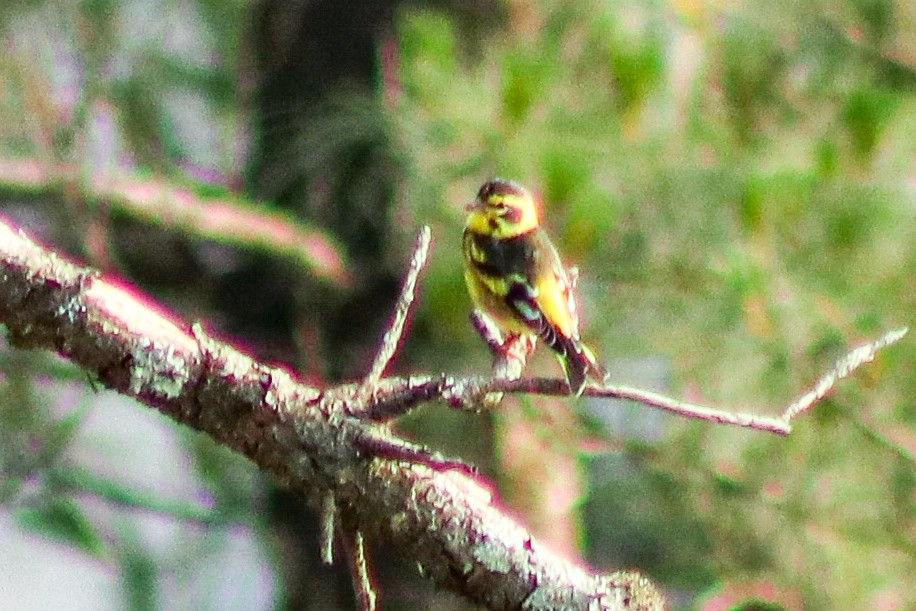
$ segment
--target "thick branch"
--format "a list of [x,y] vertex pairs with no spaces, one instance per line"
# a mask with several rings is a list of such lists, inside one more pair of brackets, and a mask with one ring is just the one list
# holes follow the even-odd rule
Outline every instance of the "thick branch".
[[427,465],[378,458],[365,452],[366,447],[405,442],[389,437],[385,428],[349,415],[361,411],[353,402],[360,388],[351,386],[324,391],[298,383],[288,372],[261,363],[156,309],[146,298],[48,252],[8,226],[0,222],[0,320],[7,325],[11,341],[21,347],[52,349],[93,373],[106,386],[130,396],[240,452],[317,506],[332,493],[343,527],[397,548],[404,557],[414,559],[435,582],[491,609],[662,609],[663,601],[646,579],[632,574],[597,575],[551,553],[501,510],[486,485],[462,472],[436,470]]

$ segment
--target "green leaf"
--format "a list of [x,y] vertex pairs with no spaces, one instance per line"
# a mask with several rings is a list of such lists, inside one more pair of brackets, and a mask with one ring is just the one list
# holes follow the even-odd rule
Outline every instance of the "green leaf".
[[885,127],[889,124],[900,101],[900,96],[894,93],[877,89],[869,86],[865,86],[852,94],[846,101],[842,116],[845,126],[848,131],[856,153],[860,159],[866,159],[874,153]]
[[117,482],[97,475],[89,470],[77,468],[56,468],[51,471],[49,479],[57,488],[81,494],[91,494],[109,503],[162,514],[177,520],[189,520],[210,523],[214,518],[213,512],[209,509],[187,501],[170,499],[160,494],[141,491],[125,486]]
[[121,552],[122,585],[125,592],[126,608],[135,611],[153,611],[160,608],[158,580],[158,573],[156,562],[140,542],[136,540],[136,533],[125,533],[125,544]]
[[777,603],[756,599],[749,599],[738,604],[731,608],[731,611],[784,611],[785,607]]
[[79,504],[69,498],[55,497],[42,507],[28,507],[18,510],[15,515],[16,521],[20,527],[73,546],[100,558],[104,553],[104,542],[97,533],[92,523],[86,516]]

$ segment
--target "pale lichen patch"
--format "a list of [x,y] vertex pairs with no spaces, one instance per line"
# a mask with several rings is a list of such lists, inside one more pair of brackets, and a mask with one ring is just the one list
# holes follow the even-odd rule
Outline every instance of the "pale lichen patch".
[[170,344],[160,344],[149,338],[140,338],[131,354],[131,362],[129,382],[129,391],[135,395],[153,397],[159,400],[172,400],[180,397],[186,386],[191,380],[189,365],[183,354],[179,352]]

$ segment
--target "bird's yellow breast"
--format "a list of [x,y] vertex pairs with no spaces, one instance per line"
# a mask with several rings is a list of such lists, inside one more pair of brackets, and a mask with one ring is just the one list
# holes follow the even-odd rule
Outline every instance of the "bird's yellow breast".
[[532,300],[528,307],[538,310],[559,333],[568,338],[577,338],[578,334],[574,303],[566,272],[553,245],[542,228],[511,238],[497,238],[489,234],[480,235],[469,229],[464,230],[463,249],[465,260],[465,279],[473,301],[509,332],[524,333],[533,332],[518,309],[522,304],[512,300],[511,291],[518,292],[519,285],[523,286],[525,295]]

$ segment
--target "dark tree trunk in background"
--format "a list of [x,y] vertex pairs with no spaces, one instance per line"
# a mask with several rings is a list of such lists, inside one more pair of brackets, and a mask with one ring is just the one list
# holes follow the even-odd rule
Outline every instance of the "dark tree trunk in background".
[[[263,0],[253,16],[252,45],[254,71],[252,121],[255,128],[249,171],[250,190],[257,196],[271,201],[309,222],[323,227],[340,240],[347,254],[353,282],[345,293],[307,283],[307,279],[289,277],[282,264],[272,262],[266,279],[263,267],[250,269],[249,286],[280,292],[264,303],[287,303],[290,307],[256,307],[239,315],[270,316],[269,324],[283,326],[305,346],[296,363],[310,373],[319,372],[331,381],[363,375],[395,299],[402,269],[387,266],[389,260],[401,265],[406,257],[388,252],[392,209],[400,169],[393,153],[382,105],[379,47],[392,34],[396,0]],[[319,566],[315,515],[303,512],[301,501],[278,489],[273,496],[273,519],[282,538],[288,609],[353,609],[350,577],[343,563],[329,570]],[[415,567],[392,566],[381,551],[376,558],[386,600],[409,600],[408,608],[427,608],[426,602],[445,596],[419,586]],[[473,21],[492,6],[491,0],[463,5],[457,10],[474,12]]]
[[270,200],[307,221],[326,228],[341,241],[350,261],[354,284],[345,296],[322,287],[304,286],[300,278],[284,283],[296,307],[285,322],[288,329],[298,326],[295,312],[307,312],[310,329],[300,329],[318,353],[304,353],[309,362],[299,363],[312,373],[318,366],[330,380],[361,374],[371,342],[367,330],[380,329],[397,287],[397,275],[384,266],[389,231],[389,213],[398,176],[397,164],[393,161],[383,113],[377,101],[377,49],[381,38],[391,31],[394,1],[361,0],[354,2],[268,0],[260,4],[254,18],[255,103],[251,117],[256,128],[249,177],[255,195]]
[[[286,318],[274,321],[311,342],[296,361],[313,374],[319,366],[321,374],[333,380],[357,376],[376,340],[367,330],[380,329],[397,290],[397,278],[383,265],[397,169],[390,155],[382,110],[377,101],[377,50],[381,37],[391,31],[395,2],[388,0],[359,0],[351,3],[328,0],[266,0],[257,7],[252,34],[255,71],[254,140],[249,175],[251,191],[311,223],[325,227],[341,241],[348,256],[354,284],[346,294],[334,293],[329,287],[303,285],[303,278],[284,282],[284,298],[294,305]],[[351,609],[354,605],[351,582],[344,562],[329,568],[321,566],[318,552],[316,515],[305,509],[300,499],[276,488],[271,501],[272,520],[279,534],[288,609]],[[279,268],[279,277],[290,272]]]

